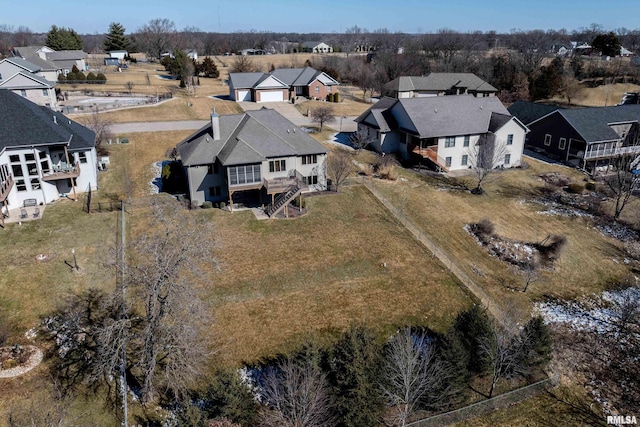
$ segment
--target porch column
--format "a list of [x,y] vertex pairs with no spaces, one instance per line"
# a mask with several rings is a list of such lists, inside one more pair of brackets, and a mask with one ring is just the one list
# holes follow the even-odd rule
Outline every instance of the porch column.
[[[76,201],[77,199],[77,197],[75,187],[74,178],[70,178],[71,188],[72,186],[72,191],[74,196],[73,200]],[[66,146],[64,146],[64,150],[66,162],[69,167],[70,165],[69,156],[68,151]]]

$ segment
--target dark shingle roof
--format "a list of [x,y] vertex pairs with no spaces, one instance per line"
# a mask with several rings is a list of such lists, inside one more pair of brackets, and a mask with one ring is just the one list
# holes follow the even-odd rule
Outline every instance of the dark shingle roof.
[[557,114],[561,114],[572,127],[588,142],[609,141],[621,138],[610,126],[610,124],[640,121],[640,105],[621,105],[623,106],[603,107],[594,107],[575,109],[558,110]]
[[252,88],[255,84],[259,82],[265,78],[266,74],[258,72],[243,72],[239,73],[229,73],[229,80],[230,86],[233,86],[235,88]]
[[[489,130],[493,113],[510,116],[510,114],[497,97],[489,97],[477,98],[471,95],[461,95],[457,96],[446,96],[398,99],[399,103],[406,112],[420,137],[425,138],[485,133]],[[398,108],[397,104],[393,108]]]
[[312,154],[326,153],[327,151],[322,145],[280,114],[274,110],[264,108],[259,110],[245,112],[244,114],[222,116],[218,118],[220,126],[220,140],[213,140],[210,123],[181,142],[177,147],[184,165],[189,166],[201,165],[213,163],[217,157],[224,166],[262,162],[268,158]]
[[62,114],[51,110],[47,107],[37,105],[30,101],[10,91],[0,90],[0,116],[2,120],[0,127],[0,151],[8,147],[55,144],[68,143],[70,149],[90,148],[95,146],[95,133],[89,129],[69,119]]
[[508,108],[508,111],[526,125],[550,113],[559,109],[559,107],[551,105],[537,103],[526,101],[521,101],[517,101]]
[[353,121],[359,123],[361,122],[378,129],[382,132],[388,132],[397,125],[390,112],[390,108],[398,102],[396,98],[384,97]]
[[474,91],[497,92],[497,89],[474,74],[472,73],[431,73],[426,76],[401,76],[384,85],[388,89],[399,92],[428,90],[433,91],[445,91],[455,87],[463,87],[469,90]]

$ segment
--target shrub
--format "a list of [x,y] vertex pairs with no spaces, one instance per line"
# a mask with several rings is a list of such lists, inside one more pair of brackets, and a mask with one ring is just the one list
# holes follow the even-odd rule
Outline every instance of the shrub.
[[378,171],[380,178],[394,181],[395,180],[397,179],[397,173],[395,167],[395,165],[391,164],[383,164],[379,166]]
[[73,72],[71,72],[67,74],[66,79],[68,81],[74,81],[78,80],[77,78],[77,74]]
[[84,73],[83,72],[79,72],[77,73],[76,74],[76,80],[81,81],[85,81],[86,79],[86,77]]
[[86,77],[86,80],[92,82],[96,80],[96,76],[93,72],[89,72]]
[[482,219],[481,221],[475,224],[471,224],[470,228],[473,233],[476,234],[481,241],[487,241],[494,235],[495,227],[493,223],[487,219]]
[[221,208],[219,209],[224,209],[226,207],[226,203],[224,202],[220,202],[219,207]]
[[59,74],[57,79],[59,83],[60,82],[64,82],[66,80],[66,76],[63,74]]
[[339,93],[334,93],[333,96],[334,94],[333,98],[333,102],[337,103],[340,102],[340,97]]
[[296,197],[292,202],[292,205],[298,208],[302,209],[306,208],[306,199],[301,199],[300,197]]
[[567,190],[569,193],[576,194],[580,194],[583,192],[584,188],[584,187],[582,184],[578,183],[572,183],[567,186]]
[[202,209],[211,209],[213,206],[212,202],[210,201],[205,201],[201,206]]
[[102,81],[103,82],[107,80],[106,76],[102,73],[98,73],[96,76],[96,80],[98,81]]
[[594,181],[590,181],[585,184],[585,189],[589,191],[596,191],[596,184]]
[[560,256],[567,243],[567,237],[560,235],[550,235],[538,244],[534,245],[534,246],[539,252],[542,265],[549,264],[557,260]]

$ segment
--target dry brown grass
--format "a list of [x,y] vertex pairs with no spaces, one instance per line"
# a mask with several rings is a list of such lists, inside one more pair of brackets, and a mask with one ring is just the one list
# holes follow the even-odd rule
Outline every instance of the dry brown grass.
[[[593,88],[582,88],[578,97],[571,101],[573,106],[613,106],[620,102],[622,95],[626,92],[636,92],[640,91],[640,86],[635,84],[627,83],[626,84],[618,83],[615,84],[603,85]],[[562,103],[566,103],[566,97],[553,97],[550,101]]]
[[[531,166],[528,170],[511,170],[495,175],[493,180],[486,185],[487,195],[477,196],[457,190],[444,190],[431,180],[421,178],[406,170],[399,170],[400,176],[406,179],[393,182],[377,181],[377,187],[398,204],[404,204],[404,212],[453,257],[458,260],[460,266],[500,304],[504,307],[517,306],[524,310],[529,310],[533,301],[548,297],[567,298],[601,290],[613,281],[624,276],[628,271],[620,261],[620,242],[605,236],[592,226],[588,220],[539,214],[543,206],[524,202],[529,198],[539,196],[538,189],[543,183],[536,178],[540,173],[557,170],[578,180],[582,176],[576,171],[527,159]],[[568,246],[553,270],[545,272],[542,281],[531,286],[526,294],[512,291],[513,287],[522,288],[522,279],[509,270],[508,265],[491,256],[462,228],[466,225],[486,218],[495,224],[497,233],[507,238],[522,241],[539,242],[549,234],[560,234],[568,237]],[[479,276],[475,271],[480,271],[484,276]]]

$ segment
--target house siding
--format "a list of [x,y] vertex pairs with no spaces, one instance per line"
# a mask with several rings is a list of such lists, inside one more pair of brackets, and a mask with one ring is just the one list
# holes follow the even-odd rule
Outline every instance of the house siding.
[[[567,150],[571,150],[572,153],[577,154],[579,150],[585,152],[586,144],[580,134],[558,113],[554,113],[540,120],[529,125],[530,132],[527,136],[526,147],[545,152],[549,157],[563,161],[567,161]],[[564,149],[560,149],[560,138],[566,138],[566,145]],[[550,145],[544,144],[546,134],[551,136]]]
[[326,100],[328,94],[337,91],[332,87],[334,86],[326,85],[317,79],[316,79],[308,85],[306,89],[307,93],[306,96],[312,98],[316,98],[320,100]]

